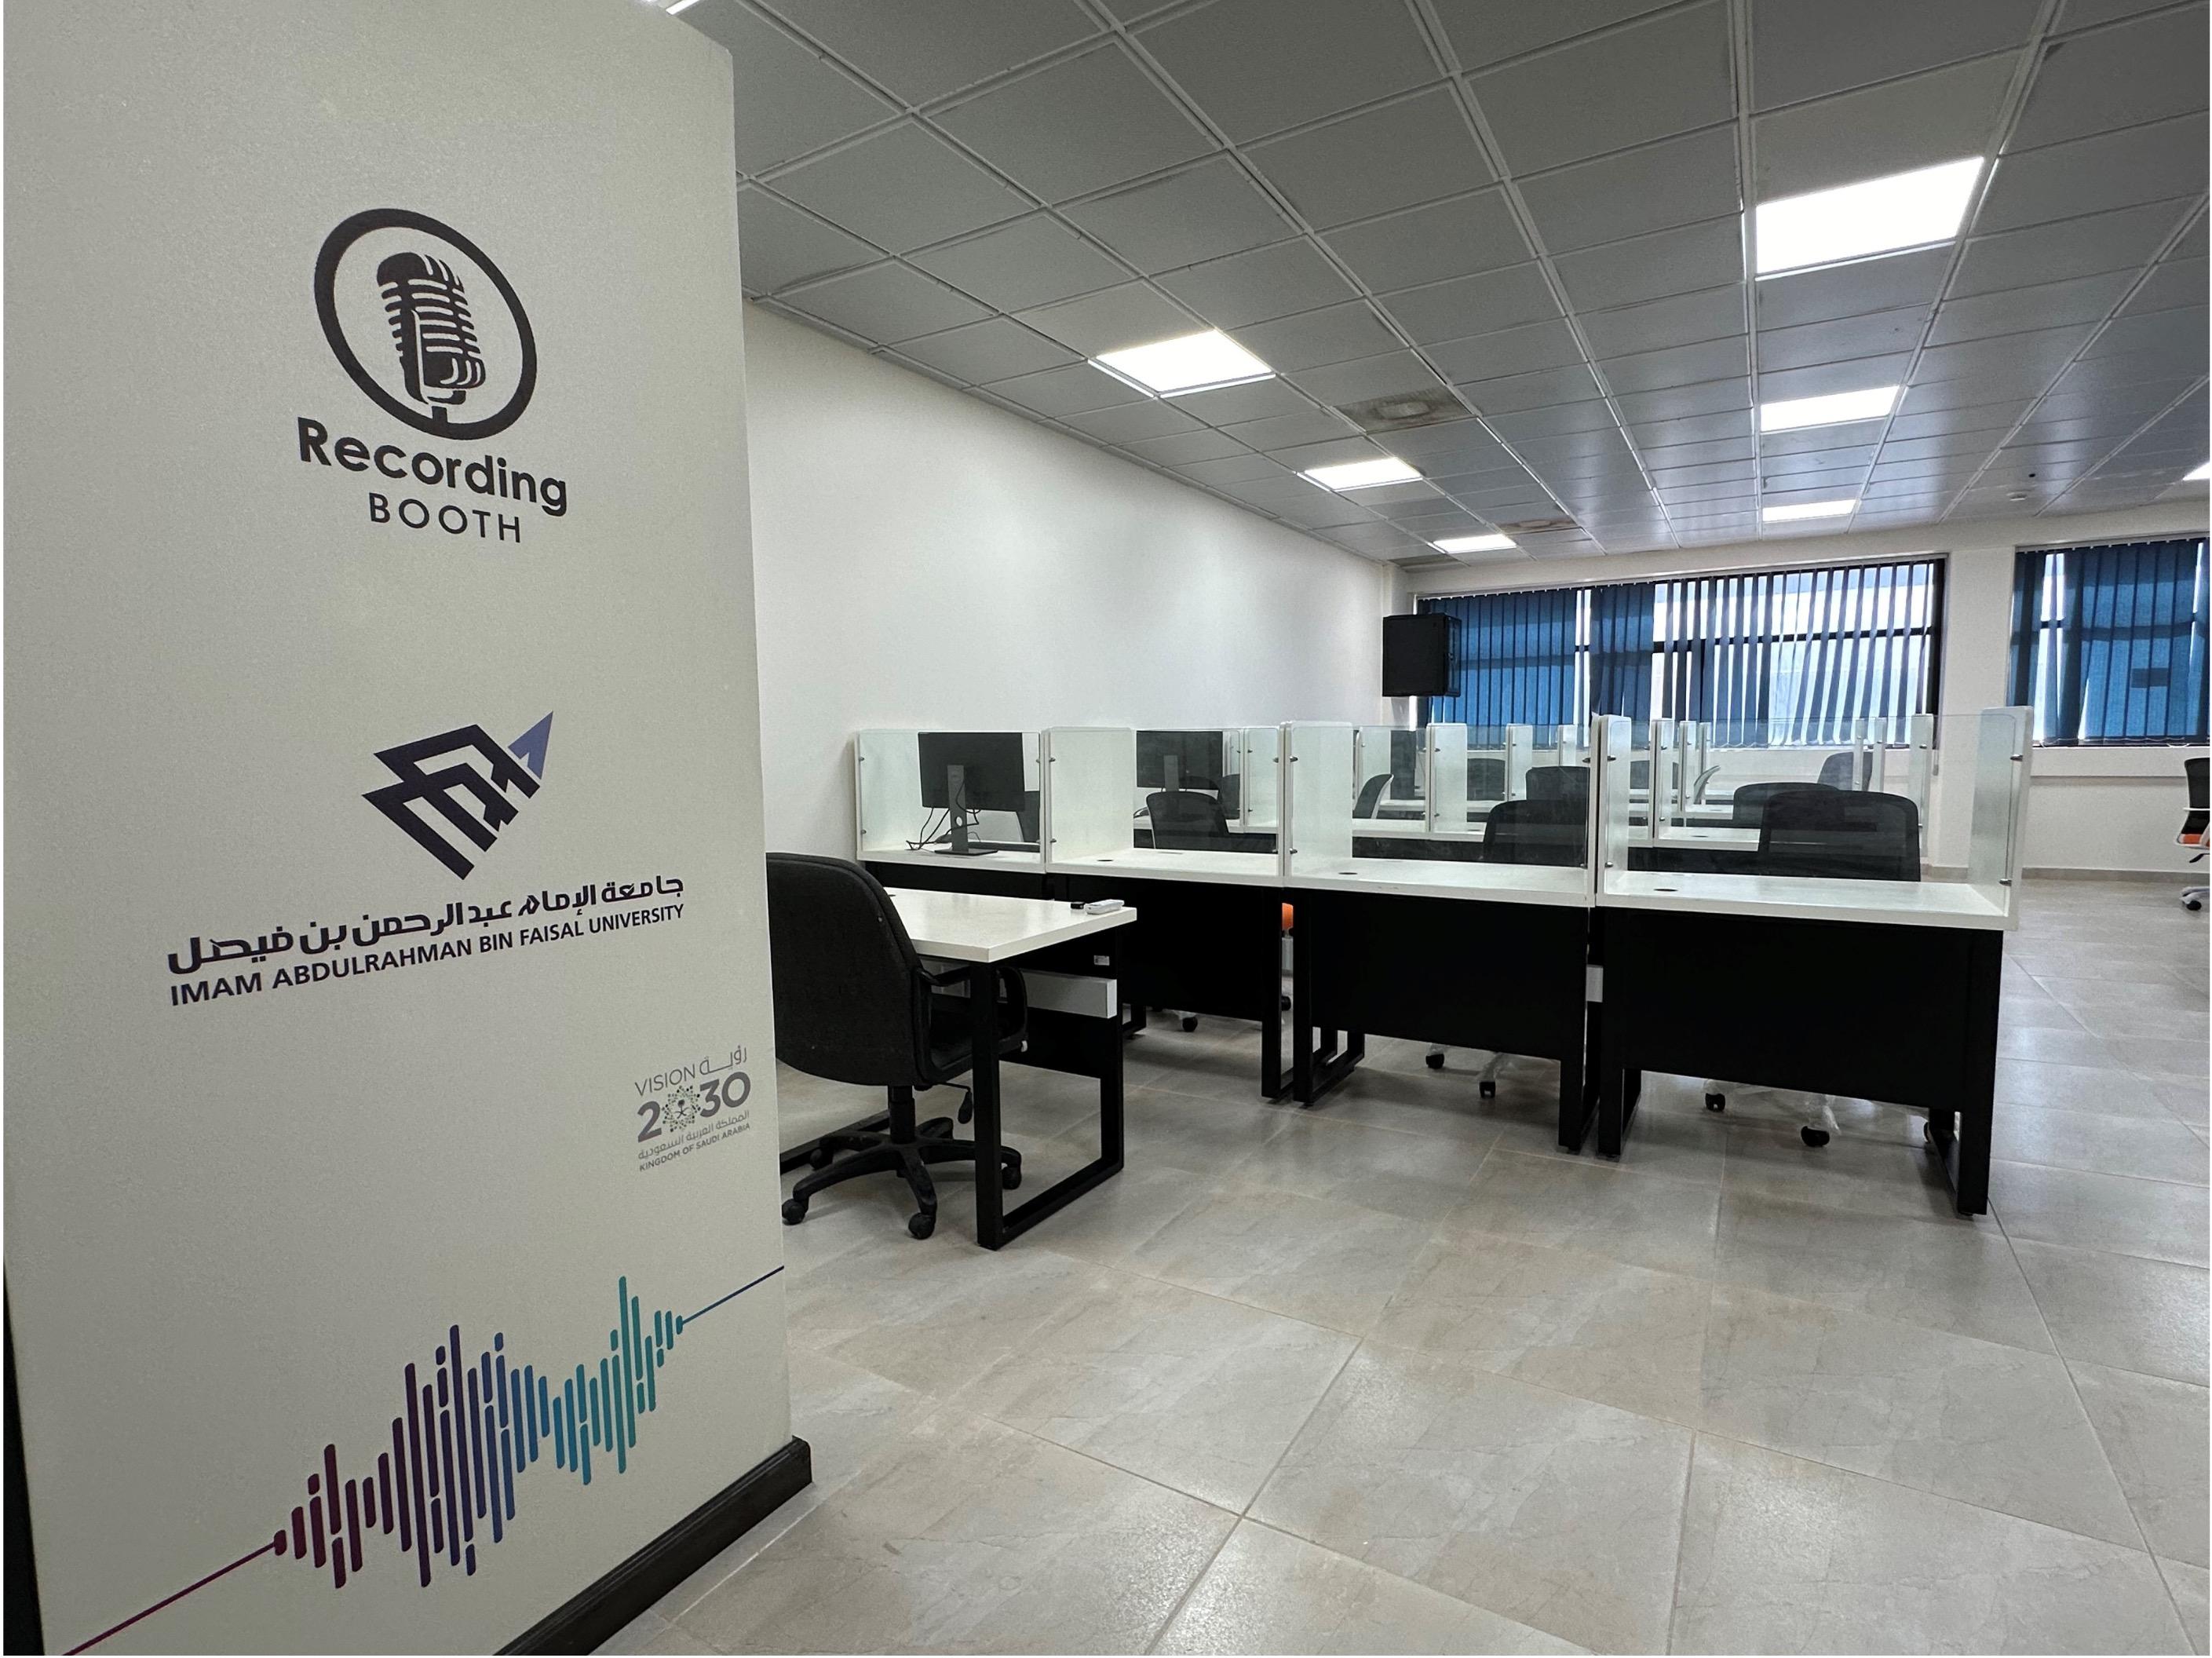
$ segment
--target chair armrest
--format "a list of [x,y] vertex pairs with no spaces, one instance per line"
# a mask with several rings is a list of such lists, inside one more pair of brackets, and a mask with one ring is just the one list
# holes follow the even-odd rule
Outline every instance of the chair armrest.
[[[994,994],[1000,987],[1004,987],[1006,1011],[1001,1029],[1011,1035],[1024,1026],[1028,1005],[1026,983],[1017,966],[1001,963],[991,968],[990,975]],[[973,994],[972,967],[963,966],[939,974],[926,967],[920,969],[920,976],[933,991],[949,991],[966,984]]]

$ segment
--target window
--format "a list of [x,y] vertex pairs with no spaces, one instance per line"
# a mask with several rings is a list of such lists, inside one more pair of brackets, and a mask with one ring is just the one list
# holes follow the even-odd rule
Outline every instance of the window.
[[2200,536],[2161,541],[2022,551],[2016,567],[2011,671],[2012,700],[2033,708],[2035,740],[2045,744],[2203,744],[2207,740],[2207,541]]
[[1425,599],[1420,608],[1455,616],[1454,695],[1430,700],[1430,720],[1472,724],[1583,722],[1595,713],[1711,721],[1736,744],[1826,745],[1846,739],[1854,720],[1873,717],[1888,741],[1905,741],[1907,717],[1935,711],[1942,611],[1942,561],[1918,560]]

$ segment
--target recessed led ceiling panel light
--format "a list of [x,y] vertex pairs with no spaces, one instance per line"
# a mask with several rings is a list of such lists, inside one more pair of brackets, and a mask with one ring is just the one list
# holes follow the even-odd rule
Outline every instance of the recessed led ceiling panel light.
[[1516,546],[1510,537],[1503,534],[1492,533],[1445,538],[1431,544],[1438,550],[1454,555],[1503,550]]
[[1755,208],[1756,276],[1762,276],[1948,241],[1959,231],[1984,163],[1978,156],[1900,173],[1761,203]]
[[1274,373],[1264,361],[1220,331],[1211,330],[1103,354],[1092,360],[1097,367],[1142,390],[1164,397],[1241,384],[1272,377]]
[[1857,497],[1787,504],[1767,507],[1762,509],[1762,520],[1769,524],[1847,515],[1857,507]]
[[1763,433],[1887,417],[1894,406],[1902,387],[1894,385],[1861,391],[1763,403],[1759,407],[1759,427]]
[[2185,475],[2183,481],[2203,481],[2212,477],[2212,459],[2209,459]]
[[1420,479],[1420,472],[1398,458],[1387,456],[1376,459],[1307,469],[1301,474],[1310,481],[1331,490],[1343,492]]

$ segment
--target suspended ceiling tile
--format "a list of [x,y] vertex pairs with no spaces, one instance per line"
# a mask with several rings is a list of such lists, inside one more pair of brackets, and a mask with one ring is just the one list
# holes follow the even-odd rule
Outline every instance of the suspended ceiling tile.
[[1075,353],[1002,316],[907,341],[901,347],[901,355],[969,385],[1006,380],[1075,361]]
[[2136,205],[1969,240],[1950,293],[1954,298],[2114,271],[2137,270],[2148,261],[2180,219],[2185,202],[2168,201]]
[[1162,399],[1146,398],[1140,401],[1064,416],[1066,425],[1110,443],[1123,443],[1135,440],[1206,431],[1200,423]]
[[1455,96],[1449,88],[1437,87],[1389,104],[1254,146],[1248,155],[1310,227],[1321,228],[1462,193],[1493,182],[1495,175],[1484,160]]
[[1436,65],[1401,0],[1217,0],[1143,27],[1135,37],[1183,90],[1209,112],[1234,141],[1249,141],[1437,79]]
[[993,383],[988,390],[1006,400],[1037,414],[1056,418],[1138,401],[1143,394],[1085,362]]
[[1462,383],[1455,387],[1476,411],[1486,416],[1595,398],[1600,394],[1589,367],[1578,365],[1526,374]]
[[962,0],[957,27],[949,27],[940,8],[899,0],[766,0],[772,9],[873,80],[910,104],[927,103],[1091,36],[1097,30],[1073,0]]
[[1381,293],[1528,261],[1533,255],[1499,190],[1488,189],[1449,201],[1435,203],[1329,230],[1322,238],[1372,291]]
[[1741,211],[1742,201],[1733,125],[1709,129],[1522,180],[1521,190],[1540,237],[1554,254]]
[[1379,302],[1413,340],[1423,344],[1559,319],[1560,310],[1538,266],[1533,263],[1449,280],[1384,295]]
[[739,173],[750,174],[848,137],[897,114],[896,109],[781,30],[735,0],[697,0],[684,21],[729,50],[733,70],[736,158]]
[[1615,399],[1625,420],[1632,426],[1750,408],[1750,381],[1741,377],[1618,394]]
[[1401,343],[1367,302],[1353,301],[1236,330],[1236,339],[1279,373],[1364,357],[1396,349]]
[[986,307],[923,275],[898,264],[887,262],[788,290],[779,296],[779,303],[876,343],[890,344],[988,317]]
[[2133,272],[2119,271],[2023,288],[1998,290],[1947,301],[1938,312],[1929,343],[1942,345],[1999,335],[2027,331],[2042,326],[2099,322],[2106,318],[2136,278]]
[[1435,9],[1462,66],[1472,71],[1658,9],[1670,0],[1547,0],[1534,5],[1524,0],[1435,0]]
[[911,256],[908,261],[1004,312],[1015,312],[1120,284],[1130,279],[1127,269],[1054,219],[1038,213]]
[[935,136],[908,121],[775,175],[777,192],[890,252],[902,252],[1020,215],[1030,203]]
[[1429,345],[1426,355],[1445,376],[1456,381],[1474,381],[1581,363],[1583,355],[1567,323],[1554,319]]
[[1134,282],[1018,313],[1018,320],[1087,357],[1201,330],[1201,325],[1187,312],[1145,285]]
[[1752,137],[1759,202],[1988,153],[2014,68],[2008,57],[1996,57],[1973,61],[1754,118]]
[[1214,326],[1227,331],[1354,298],[1355,289],[1311,242],[1302,238],[1165,272],[1156,278],[1160,285]]
[[1217,461],[1172,463],[1174,469],[1200,483],[1218,486],[1256,481],[1261,478],[1284,475],[1279,464],[1265,456],[1247,452],[1237,456]]
[[1226,256],[1289,238],[1293,228],[1231,159],[1218,155],[1170,175],[1064,209],[1066,218],[1143,272],[1164,271]]
[[1758,378],[1758,396],[1760,401],[1786,400],[1862,390],[1902,382],[1911,361],[1911,354],[1903,352],[1850,359],[1800,367],[1761,372]]
[[2203,256],[2191,258],[2170,258],[2158,264],[2143,284],[2121,308],[2120,315],[2126,316],[2203,302],[2208,291],[2208,261]]
[[1419,357],[1407,351],[1395,351],[1292,373],[1292,381],[1324,404],[1340,410],[1380,399],[1396,398],[1426,399],[1447,396],[1445,386]]
[[1601,356],[1619,355],[1724,337],[1745,332],[1744,294],[1741,283],[1671,296],[1637,305],[1581,313],[1583,332]]
[[2140,203],[2197,195],[2206,188],[2206,118],[2202,112],[2029,150],[2008,152],[2001,160],[1972,230],[1988,234]]
[[1780,329],[1917,307],[1923,309],[1936,300],[1952,256],[1952,246],[1945,246],[1759,279],[1754,285],[1760,330]]
[[1231,459],[1250,456],[1252,452],[1218,431],[1205,429],[1126,441],[1123,446],[1141,458],[1158,464],[1169,465]]
[[2204,110],[2206,104],[2207,27],[2204,7],[2188,5],[2047,45],[2010,143],[2014,149],[2029,149],[2102,131]]
[[1570,300],[1578,309],[1595,310],[1630,304],[1742,280],[1744,272],[1741,218],[1733,216],[1559,255],[1553,263]]
[[883,257],[878,249],[797,209],[758,187],[747,185],[738,188],[742,279],[749,293],[769,294],[804,281],[871,263]]
[[1118,44],[1109,42],[1054,66],[995,86],[937,117],[941,125],[1021,185],[1048,202],[1061,202],[1197,158],[1214,149],[1214,143],[1143,73]]
[[1519,173],[1533,173],[1730,119],[1734,112],[1726,6],[1717,0],[1671,11],[1620,29],[1583,38],[1547,52],[1469,76],[1469,86],[1486,114],[1508,165]]
[[1598,365],[1607,384],[1619,394],[1646,392],[1708,381],[1739,380],[1748,372],[1748,341],[1743,335],[1605,360]]
[[1830,0],[1755,0],[1751,14],[1756,107],[1768,109],[1996,52],[2018,49],[2025,44],[2039,9],[2037,0],[1855,0],[1844,6]]
[[1308,409],[1299,413],[1231,424],[1222,429],[1255,450],[1271,451],[1330,440],[1355,438],[1359,435],[1351,423],[1328,410]]

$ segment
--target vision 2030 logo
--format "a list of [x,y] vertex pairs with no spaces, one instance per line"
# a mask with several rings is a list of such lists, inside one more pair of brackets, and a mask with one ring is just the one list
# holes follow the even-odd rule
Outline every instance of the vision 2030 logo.
[[[471,444],[504,432],[521,417],[537,387],[538,355],[532,326],[516,290],[486,253],[461,233],[419,212],[387,207],[354,214],[328,234],[313,266],[313,299],[325,339],[349,380],[384,415],[437,440]],[[515,465],[502,454],[409,448],[371,437],[336,435],[324,420],[300,416],[295,430],[301,464],[368,474],[448,496],[370,489],[367,517],[374,524],[517,544],[522,542],[526,506],[555,519],[568,513],[570,496],[567,479]]]
[[473,859],[454,841],[457,836],[480,853],[491,849],[499,833],[518,816],[515,793],[525,800],[535,795],[544,776],[552,714],[549,714],[502,749],[480,726],[472,724],[379,751],[376,756],[398,779],[363,797],[457,877],[465,878],[474,866]]

